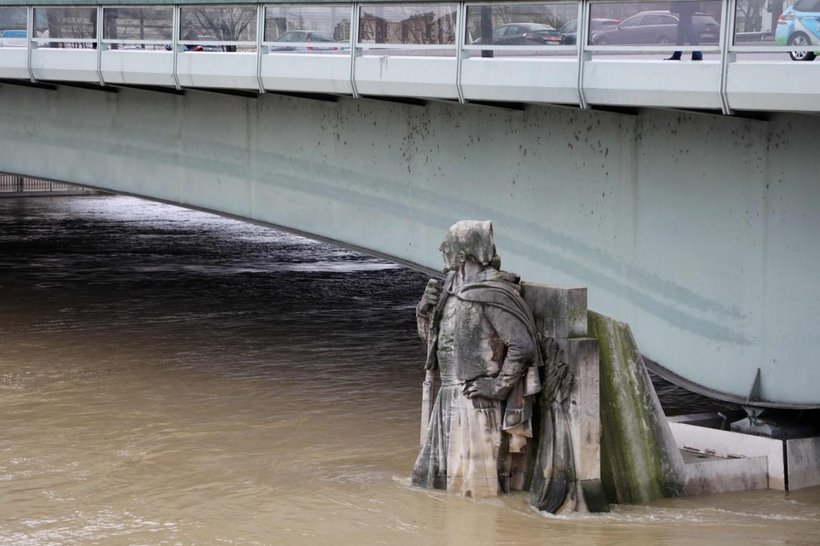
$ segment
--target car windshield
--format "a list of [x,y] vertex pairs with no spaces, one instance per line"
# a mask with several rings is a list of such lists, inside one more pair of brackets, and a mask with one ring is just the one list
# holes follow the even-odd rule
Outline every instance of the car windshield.
[[313,41],[326,42],[330,42],[334,41],[332,36],[328,33],[307,31],[288,31],[279,36],[275,41],[280,42],[309,42]]
[[575,32],[577,27],[577,20],[573,20],[564,25],[560,30],[562,33]]
[[644,15],[636,15],[624,21],[621,25],[623,27],[629,27],[641,25],[645,17]]
[[611,27],[616,25],[616,21],[602,21],[594,19],[590,21],[590,30],[598,30],[604,28]]
[[300,32],[295,32],[291,31],[283,34],[278,37],[275,41],[282,42],[297,42],[304,41],[304,33]]
[[523,30],[540,31],[554,31],[555,29],[549,25],[539,24],[531,24],[523,26]]

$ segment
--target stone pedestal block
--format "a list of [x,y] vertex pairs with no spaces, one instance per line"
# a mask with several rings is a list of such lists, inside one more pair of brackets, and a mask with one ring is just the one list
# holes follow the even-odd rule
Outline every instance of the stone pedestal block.
[[573,385],[570,393],[569,412],[576,466],[576,476],[578,480],[600,480],[600,440],[601,434],[599,392],[599,351],[597,339],[591,338],[568,339],[566,355],[573,378]]
[[820,437],[786,440],[786,453],[788,468],[789,490],[793,491],[798,489],[820,485]]
[[[539,335],[555,339],[560,350],[558,357],[559,363],[548,363],[547,366],[567,364],[568,372],[566,381],[570,382],[568,398],[561,404],[566,410],[568,428],[570,433],[577,495],[577,510],[599,512],[608,510],[608,505],[600,479],[601,432],[599,394],[599,346],[597,340],[587,337],[587,292],[585,288],[569,288],[533,283],[522,283],[522,296],[531,308]],[[548,375],[552,373],[550,369],[543,371]]]
[[580,287],[561,287],[536,283],[525,283],[521,283],[522,289],[522,296],[533,311],[538,330],[557,340],[580,337],[585,337],[587,333],[587,289]]
[[608,503],[601,482],[601,430],[600,407],[599,356],[599,344],[595,338],[575,338],[566,340],[565,355],[573,380],[569,398],[569,412],[576,476],[581,490],[579,496],[588,510],[595,512],[608,511]]

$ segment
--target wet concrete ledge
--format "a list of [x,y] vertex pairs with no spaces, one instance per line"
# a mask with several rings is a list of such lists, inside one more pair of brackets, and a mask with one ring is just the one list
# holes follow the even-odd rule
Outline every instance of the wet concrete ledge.
[[685,456],[686,479],[684,494],[689,495],[708,494],[753,489],[769,489],[789,491],[820,485],[820,437],[780,439],[712,428],[695,424],[703,418],[700,414],[669,417],[668,422],[675,439]]

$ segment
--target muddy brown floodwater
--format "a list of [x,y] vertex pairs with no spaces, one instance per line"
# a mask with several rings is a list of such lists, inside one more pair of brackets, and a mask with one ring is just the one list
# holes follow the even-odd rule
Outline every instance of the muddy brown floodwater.
[[423,349],[416,339],[413,310],[427,277],[400,266],[272,230],[202,213],[123,197],[0,199],[0,545],[172,544],[333,544],[560,545],[820,544],[820,488],[790,493],[762,491],[660,501],[649,506],[616,506],[611,514],[552,517],[533,511],[520,494],[479,502],[409,487],[408,479],[417,451]]

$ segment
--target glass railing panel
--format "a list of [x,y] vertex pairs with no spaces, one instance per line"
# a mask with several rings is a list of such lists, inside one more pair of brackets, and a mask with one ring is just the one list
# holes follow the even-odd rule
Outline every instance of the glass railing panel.
[[466,8],[466,28],[464,48],[470,51],[480,51],[481,56],[558,55],[575,55],[578,9],[578,2],[551,2],[553,3],[489,4],[468,4]]
[[239,51],[256,52],[257,10],[256,6],[224,5],[187,5],[180,8],[180,18],[179,43],[184,51],[235,52]]
[[820,55],[820,0],[798,0],[794,1],[770,0],[763,2],[748,0],[738,0],[734,16],[735,30],[731,49],[738,55],[738,60],[752,60],[811,61]]
[[170,6],[158,7],[138,7],[124,6],[122,7],[104,7],[103,12],[103,41],[110,49],[139,50],[157,50],[170,49],[173,38],[173,10]]
[[270,53],[286,52],[332,54],[349,54],[351,45],[351,19],[352,9],[350,5],[337,5],[312,4],[308,5],[288,5],[266,6],[265,14],[264,43]]
[[34,12],[34,18],[38,23],[38,31],[34,39],[40,47],[80,49],[95,48],[96,42],[97,8],[88,7],[35,7]]
[[368,4],[360,7],[359,20],[358,45],[366,55],[369,51],[378,54],[409,55],[454,56],[456,52],[456,29],[458,4],[438,4],[374,5]]
[[777,25],[778,18],[783,11],[785,2],[781,0],[777,2],[771,0],[767,1],[757,0],[738,0],[736,4],[735,24],[734,44],[753,43],[764,41],[774,42],[774,31]]
[[27,9],[24,7],[0,7],[0,47],[27,47]]
[[614,51],[625,48],[636,54],[649,53],[656,50],[665,52],[674,50],[675,45],[690,47],[703,45],[703,49],[715,53],[719,52],[722,4],[721,0],[701,1],[678,0],[671,2],[594,2],[590,4],[590,28],[588,32],[588,44],[592,46],[608,46]]

